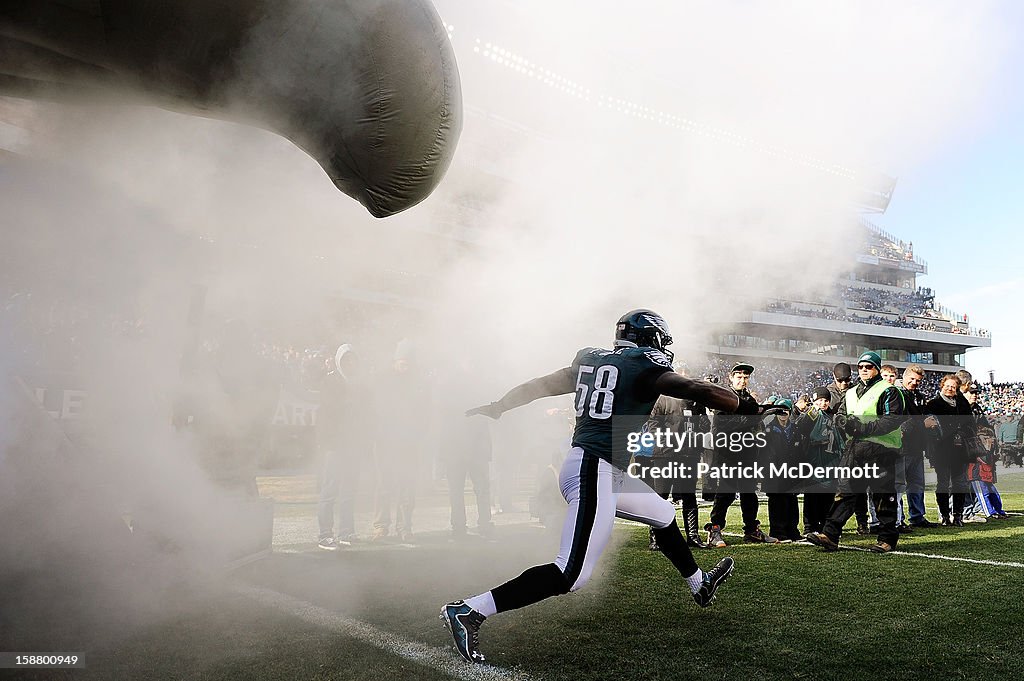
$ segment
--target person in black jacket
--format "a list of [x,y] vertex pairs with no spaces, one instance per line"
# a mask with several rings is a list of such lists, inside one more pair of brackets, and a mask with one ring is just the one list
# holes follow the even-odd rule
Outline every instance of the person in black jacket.
[[938,526],[925,517],[924,490],[925,473],[924,457],[930,446],[937,436],[939,423],[934,416],[923,416],[926,399],[919,389],[924,376],[924,369],[919,365],[910,365],[903,371],[903,391],[909,417],[903,427],[903,449],[905,477],[907,486],[907,517],[911,527],[928,528]]
[[[728,508],[733,504],[738,491],[743,522],[744,543],[758,543],[777,544],[779,540],[761,531],[758,516],[759,501],[750,481],[727,480],[718,482],[720,491],[716,492],[709,522],[705,527],[708,532],[707,544],[711,547],[718,548],[726,546],[723,535]],[[712,424],[716,441],[720,435],[731,438],[737,434],[763,432],[763,422],[759,416],[736,416],[726,411],[716,411]],[[754,401],[747,387],[755,367],[746,363],[737,363],[729,373],[730,389],[740,400]],[[758,453],[749,449],[737,452],[728,447],[719,447],[715,452],[715,464],[723,462],[749,461],[758,459]]]
[[963,514],[965,495],[967,490],[966,471],[967,460],[966,439],[973,424],[970,405],[960,392],[960,381],[953,373],[941,378],[939,395],[926,403],[924,412],[937,417],[942,431],[932,450],[931,462],[937,474],[936,495],[942,526],[963,526]]
[[[800,541],[804,538],[799,531],[798,481],[781,479],[770,481],[766,490],[768,497],[768,513],[771,536],[782,542]],[[767,426],[766,437],[772,463],[790,466],[798,464],[801,460],[799,434],[792,415],[793,404],[789,399],[782,399],[775,404],[786,409],[774,415]]]
[[[827,387],[830,394],[830,402],[827,413],[832,416],[837,414],[843,402],[845,394],[854,381],[851,366],[845,362],[834,364],[833,371],[834,382]],[[867,495],[856,499],[855,512],[858,535],[869,535],[867,500]]]
[[[652,410],[650,424],[652,433],[657,429],[682,435],[686,433],[707,433],[710,429],[710,420],[705,407],[696,401],[661,395]],[[700,535],[696,494],[696,476],[682,476],[675,478],[663,478],[652,481],[652,487],[662,498],[680,501],[683,509],[684,535],[689,546],[699,548],[707,548]],[[695,471],[703,453],[703,449],[693,444],[699,440],[687,439],[682,446],[656,447],[653,452],[654,466],[663,466],[668,463],[674,462],[686,465],[690,471]],[[651,528],[649,546],[650,550],[659,550],[653,527]],[[676,371],[683,376],[687,375],[685,370],[681,368]]]
[[[843,449],[843,434],[836,428],[833,416],[829,413],[830,391],[825,386],[814,389],[812,405],[796,422],[801,451],[802,459],[816,467],[838,466]],[[812,480],[805,481],[804,498],[804,528],[805,534],[822,531],[833,502],[836,490],[835,477],[823,476]]]
[[845,393],[849,388],[853,381],[852,376],[852,369],[848,363],[842,362],[834,365],[833,370],[834,382],[826,387],[830,395],[830,403],[828,409],[828,413],[832,415],[836,414],[844,398]]
[[847,392],[837,414],[837,419],[849,439],[842,461],[843,465],[868,471],[872,465],[878,477],[843,477],[839,479],[836,498],[822,532],[810,532],[806,537],[810,542],[830,551],[838,549],[843,526],[853,513],[858,494],[864,494],[869,483],[874,492],[874,501],[880,525],[878,541],[870,550],[880,553],[890,552],[896,548],[899,536],[896,526],[895,466],[900,461],[899,454],[902,435],[901,426],[905,419],[904,398],[899,389],[881,379],[881,358],[877,353],[868,351],[861,355],[858,362],[859,379]]

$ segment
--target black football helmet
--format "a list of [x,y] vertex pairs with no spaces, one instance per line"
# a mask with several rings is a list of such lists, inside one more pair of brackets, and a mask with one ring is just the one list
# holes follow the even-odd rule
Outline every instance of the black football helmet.
[[666,347],[672,343],[672,337],[667,324],[662,316],[648,309],[636,309],[625,314],[617,321],[615,336],[615,345],[619,347],[626,346],[649,347],[657,349],[666,355],[672,361],[673,355]]

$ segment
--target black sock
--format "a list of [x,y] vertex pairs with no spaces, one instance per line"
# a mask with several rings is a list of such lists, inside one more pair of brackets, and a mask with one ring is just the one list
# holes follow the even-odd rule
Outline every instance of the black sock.
[[570,586],[561,570],[554,563],[550,563],[529,568],[517,577],[491,590],[497,613],[527,606],[553,596],[567,593]]
[[662,528],[654,528],[654,535],[662,552],[672,563],[684,578],[692,576],[699,568],[689,547],[686,543],[674,518],[669,526]]

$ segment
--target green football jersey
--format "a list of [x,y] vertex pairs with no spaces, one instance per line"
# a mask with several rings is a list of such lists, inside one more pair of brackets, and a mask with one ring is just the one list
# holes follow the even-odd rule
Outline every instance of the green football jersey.
[[640,379],[650,372],[654,374],[645,377],[644,383],[661,373],[672,370],[670,359],[657,349],[646,347],[622,347],[612,350],[586,347],[578,352],[571,366],[576,378],[576,393],[575,398],[576,420],[572,444],[623,469],[628,466],[631,455],[626,446],[629,433],[638,431],[647,420],[659,395],[648,386],[646,391],[641,389]]

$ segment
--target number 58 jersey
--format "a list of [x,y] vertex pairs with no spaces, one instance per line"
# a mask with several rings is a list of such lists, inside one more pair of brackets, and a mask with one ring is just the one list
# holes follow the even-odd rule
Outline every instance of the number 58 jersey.
[[661,373],[673,370],[668,357],[657,349],[646,347],[622,347],[612,350],[585,348],[578,352],[571,366],[576,382],[575,399],[576,422],[572,440],[573,446],[606,460],[623,471],[629,464],[631,453],[627,448],[629,434],[638,431],[648,419],[659,395],[653,387],[654,381]]

